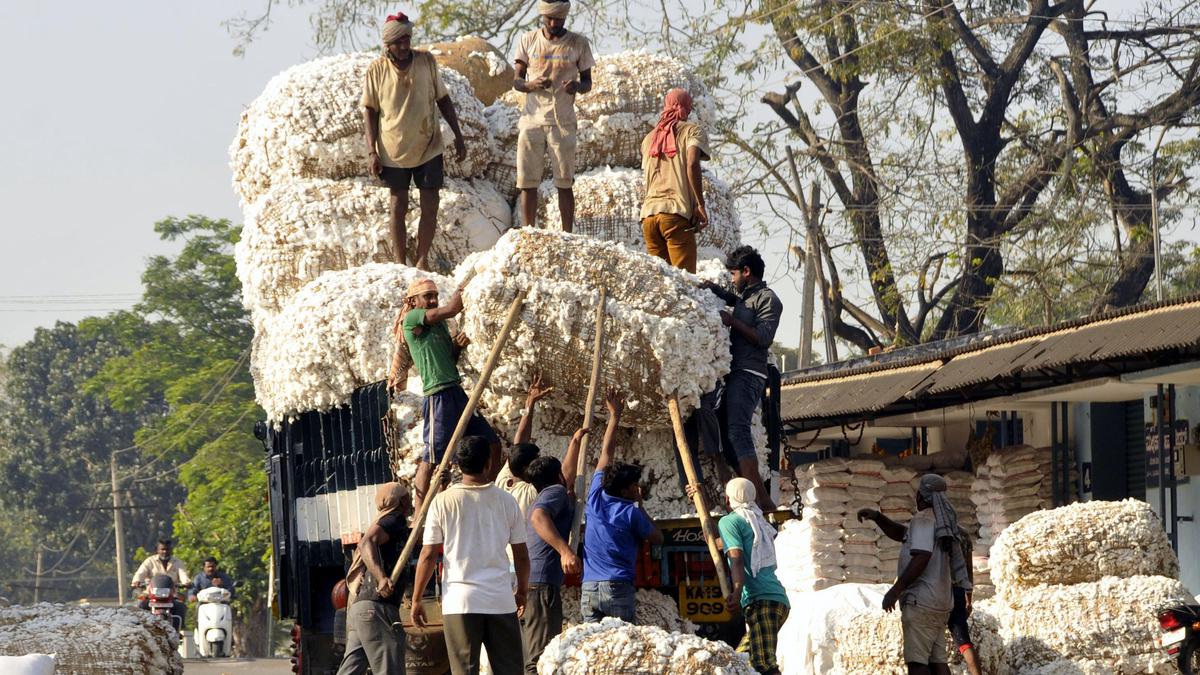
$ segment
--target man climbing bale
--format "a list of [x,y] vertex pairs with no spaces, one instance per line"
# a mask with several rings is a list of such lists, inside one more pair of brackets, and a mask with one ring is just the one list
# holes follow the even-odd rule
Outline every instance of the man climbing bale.
[[736,457],[738,472],[754,484],[759,506],[764,510],[774,510],[774,505],[759,474],[757,454],[752,435],[753,412],[759,408],[765,391],[768,369],[769,350],[781,319],[782,303],[764,281],[765,264],[760,254],[752,247],[744,245],[731,252],[726,263],[734,293],[710,282],[703,285],[732,307],[721,312],[722,323],[729,328],[732,359],[730,371],[725,380],[721,411],[727,426],[727,438]]
[[577,120],[574,101],[576,95],[590,91],[592,87],[591,69],[595,66],[590,44],[585,36],[566,30],[566,20],[570,10],[570,2],[563,0],[538,0],[541,27],[520,36],[514,57],[516,77],[512,88],[525,94],[525,105],[520,119],[517,146],[517,185],[524,225],[535,225],[538,199],[537,190],[544,172],[544,156],[549,152],[562,221],[562,230],[571,233],[574,221],[574,183],[577,137]]
[[411,47],[413,25],[403,13],[387,17],[382,32],[384,53],[369,66],[365,75],[361,101],[370,157],[369,171],[387,184],[390,190],[390,225],[395,263],[408,264],[406,222],[409,200],[409,186],[415,183],[420,195],[420,216],[416,241],[415,267],[428,271],[428,255],[435,231],[444,171],[442,135],[438,111],[454,133],[457,159],[461,162],[466,156],[466,147],[452,100],[431,54]]
[[[402,388],[405,380],[404,355],[408,353],[422,380],[422,395],[423,440],[427,450],[418,465],[414,481],[414,511],[419,511],[431,478],[434,464],[439,463],[469,399],[461,386],[461,376],[457,367],[458,357],[469,342],[461,330],[452,337],[446,324],[447,320],[463,312],[462,289],[455,290],[445,306],[439,306],[439,293],[435,282],[424,277],[413,281],[406,292],[404,306],[398,316],[393,328],[398,345],[389,378],[389,386],[393,389]],[[466,429],[467,434],[485,439],[492,451],[488,480],[494,480],[500,463],[501,446],[498,436],[477,411],[472,413]]]
[[708,137],[699,124],[687,121],[693,106],[692,97],[687,90],[676,88],[666,94],[664,105],[658,124],[642,141],[642,163],[645,185],[645,196],[640,214],[647,253],[666,260],[673,266],[695,273],[697,261],[696,235],[708,225],[708,218],[704,202],[701,162],[710,158]]

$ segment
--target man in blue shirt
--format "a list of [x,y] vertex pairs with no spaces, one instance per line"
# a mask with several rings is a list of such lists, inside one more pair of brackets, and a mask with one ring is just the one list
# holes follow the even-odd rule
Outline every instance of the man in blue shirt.
[[635,615],[634,582],[637,556],[642,541],[647,540],[654,545],[662,544],[663,535],[640,505],[642,494],[639,482],[642,474],[642,466],[612,461],[617,429],[625,399],[611,388],[606,395],[608,421],[597,468],[590,486],[586,507],[586,527],[584,539],[584,570],[581,597],[581,612],[585,622],[598,621],[605,617],[614,617],[632,623]]
[[189,601],[193,601],[199,592],[213,586],[220,586],[230,591],[231,595],[234,591],[233,583],[229,576],[218,568],[218,562],[215,558],[210,556],[203,561],[203,572],[195,577],[189,595]]
[[780,673],[775,656],[779,631],[788,615],[790,606],[785,590],[776,577],[776,562],[774,542],[775,530],[765,518],[757,503],[754,483],[744,478],[733,478],[726,486],[726,496],[731,512],[720,519],[718,526],[731,571],[732,591],[726,601],[732,613],[740,607],[745,619],[747,631],[736,651],[749,653],[751,665],[756,671],[765,675]]
[[527,541],[530,559],[530,583],[522,623],[526,653],[525,672],[530,675],[536,675],[538,661],[547,644],[563,630],[563,615],[561,591],[566,573],[579,574],[582,562],[567,543],[574,515],[574,484],[581,442],[586,430],[581,428],[574,434],[562,463],[552,456],[539,456],[525,468],[524,475],[538,493],[530,509]]

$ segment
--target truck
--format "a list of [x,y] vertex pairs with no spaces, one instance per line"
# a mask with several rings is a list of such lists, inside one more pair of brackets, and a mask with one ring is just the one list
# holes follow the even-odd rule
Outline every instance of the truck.
[[[292,671],[304,675],[333,675],[338,669],[345,647],[345,608],[344,579],[358,541],[371,523],[377,487],[393,479],[389,438],[398,436],[390,426],[390,394],[384,381],[357,388],[346,405],[323,411],[310,411],[273,424],[259,422],[255,431],[266,447],[273,550],[278,581],[276,590],[280,617],[292,619]],[[714,568],[697,517],[657,521],[665,536],[663,546],[642,548],[635,585],[664,593],[678,600],[680,615],[697,624],[699,635],[736,644],[744,628],[726,612]],[[440,631],[436,584],[431,584],[430,596],[423,600],[432,611],[430,629],[420,631],[407,624],[408,609],[402,609],[408,641],[405,672],[416,675],[442,675],[449,672]],[[773,370],[763,407],[772,467],[779,467],[779,372]],[[566,580],[568,585],[579,585],[580,578]]]

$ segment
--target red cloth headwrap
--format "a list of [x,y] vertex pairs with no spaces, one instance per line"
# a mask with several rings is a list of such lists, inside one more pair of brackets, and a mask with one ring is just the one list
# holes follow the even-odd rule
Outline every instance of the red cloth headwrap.
[[680,88],[674,88],[667,93],[664,103],[664,108],[659,121],[654,130],[649,151],[651,157],[665,156],[672,159],[678,154],[678,150],[675,138],[676,127],[679,122],[686,121],[693,107],[693,102],[689,92]]
[[408,23],[409,21],[408,17],[402,12],[398,12],[397,14],[393,15],[388,15],[386,18],[385,23],[392,21],[398,21],[402,23]]

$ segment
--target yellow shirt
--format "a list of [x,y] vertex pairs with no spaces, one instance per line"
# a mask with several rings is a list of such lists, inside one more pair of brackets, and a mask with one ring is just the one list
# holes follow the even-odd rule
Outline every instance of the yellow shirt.
[[379,112],[379,134],[377,148],[382,164],[387,167],[412,168],[419,166],[440,155],[444,149],[437,101],[448,94],[433,56],[427,52],[414,50],[412,62],[406,70],[400,70],[385,53],[370,64],[365,75],[361,105]]
[[587,38],[570,31],[555,39],[548,39],[542,29],[538,28],[521,36],[513,60],[527,64],[526,81],[530,83],[547,76],[553,83],[552,89],[531,91],[525,95],[525,106],[520,122],[522,128],[550,125],[574,131],[578,123],[574,107],[574,95],[566,92],[562,83],[579,79],[580,72],[594,68],[595,62]]
[[687,179],[687,154],[690,147],[698,147],[702,159],[708,159],[710,155],[708,148],[709,144],[707,136],[699,124],[692,122],[682,122],[676,125],[676,144],[678,151],[675,157],[651,157],[648,153],[653,135],[653,131],[644,138],[641,146],[644,180],[646,191],[640,218],[644,218],[659,213],[676,214],[690,220],[693,214],[695,199]]

